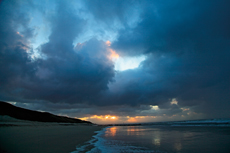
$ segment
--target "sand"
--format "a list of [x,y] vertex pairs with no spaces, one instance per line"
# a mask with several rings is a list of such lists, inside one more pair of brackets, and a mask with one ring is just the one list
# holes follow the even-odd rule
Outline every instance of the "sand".
[[85,125],[78,124],[72,125],[61,125],[57,123],[55,124],[50,123],[42,124],[36,123],[36,124],[12,126],[0,126],[0,152],[13,153],[68,153],[76,150],[77,145],[83,144],[91,139],[94,134],[95,136],[95,131],[99,131],[103,128],[99,126]]

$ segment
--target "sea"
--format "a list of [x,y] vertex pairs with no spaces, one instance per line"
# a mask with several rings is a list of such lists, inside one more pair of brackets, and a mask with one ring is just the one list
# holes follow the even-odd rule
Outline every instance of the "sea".
[[140,124],[118,125],[110,126],[104,128],[100,131],[97,131],[91,140],[82,145],[77,146],[76,150],[71,153],[130,153],[195,153],[230,153],[230,119],[216,119],[214,120],[201,120],[191,121],[169,122],[152,123]]

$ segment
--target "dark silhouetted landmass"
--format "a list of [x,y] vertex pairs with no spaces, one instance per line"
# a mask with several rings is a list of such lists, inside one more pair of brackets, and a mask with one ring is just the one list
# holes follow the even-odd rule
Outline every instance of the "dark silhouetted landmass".
[[69,118],[70,117],[59,116],[51,114],[52,113],[44,112],[34,111],[18,107],[15,106],[11,104],[4,102],[0,101],[0,115],[7,115],[14,118],[24,120],[34,121],[45,122],[51,122],[68,123],[85,123],[92,124],[92,123],[88,121],[84,121],[79,119]]

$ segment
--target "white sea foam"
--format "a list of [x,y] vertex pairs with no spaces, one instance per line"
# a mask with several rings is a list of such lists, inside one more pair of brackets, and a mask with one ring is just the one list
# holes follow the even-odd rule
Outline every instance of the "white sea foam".
[[[85,145],[79,146],[76,147],[76,151],[70,152],[72,153],[76,153],[87,152],[91,152],[91,150],[95,150],[98,146],[100,147],[98,148],[103,148],[101,147],[100,146],[99,144],[101,143],[97,143],[103,141],[101,137],[100,137],[106,130],[106,128],[109,128],[107,127],[105,128],[104,128],[100,131],[98,131],[94,132],[98,134],[94,135],[92,139],[84,144]],[[102,151],[97,150],[100,152]]]

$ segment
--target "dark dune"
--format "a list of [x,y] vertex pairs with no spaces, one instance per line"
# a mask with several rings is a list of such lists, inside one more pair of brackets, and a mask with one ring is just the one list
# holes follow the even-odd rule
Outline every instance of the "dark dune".
[[46,112],[42,112],[30,110],[14,106],[14,105],[4,102],[0,101],[0,115],[7,115],[14,118],[24,120],[34,121],[45,122],[50,122],[67,123],[85,123],[92,124],[92,123],[88,121],[84,121],[79,119],[77,119],[61,116],[54,115],[50,113]]

